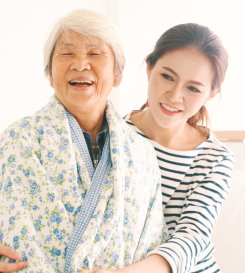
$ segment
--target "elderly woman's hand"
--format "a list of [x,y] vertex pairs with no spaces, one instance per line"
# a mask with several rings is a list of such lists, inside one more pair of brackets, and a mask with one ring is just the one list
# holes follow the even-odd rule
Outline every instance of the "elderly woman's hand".
[[[27,262],[25,262],[21,261],[23,262],[18,262],[10,263],[0,262],[0,272],[12,272],[20,270],[27,266]],[[17,252],[12,249],[5,246],[0,243],[0,256],[4,256],[14,260],[18,260],[21,259],[21,255]]]

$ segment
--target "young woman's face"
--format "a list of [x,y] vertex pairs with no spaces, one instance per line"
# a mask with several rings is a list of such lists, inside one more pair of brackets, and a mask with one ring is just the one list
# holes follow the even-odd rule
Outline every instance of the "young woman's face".
[[216,92],[211,92],[211,88],[214,71],[211,63],[205,55],[194,48],[183,48],[168,52],[159,59],[153,67],[148,66],[148,70],[147,70],[149,83],[148,90],[148,97],[149,109],[156,123],[163,128],[171,128],[185,125],[188,119],[197,113],[199,110]]

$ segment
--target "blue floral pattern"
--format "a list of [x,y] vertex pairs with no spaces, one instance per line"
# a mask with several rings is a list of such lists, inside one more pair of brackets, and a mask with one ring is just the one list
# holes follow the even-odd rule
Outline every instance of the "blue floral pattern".
[[[4,244],[15,249],[21,253],[24,260],[28,260],[29,266],[20,272],[40,272],[45,273],[64,272],[66,253],[69,239],[85,196],[91,184],[90,176],[76,146],[72,141],[69,126],[64,107],[53,96],[49,103],[33,116],[25,118],[11,125],[0,137],[0,241]],[[106,113],[110,135],[110,146],[112,163],[106,178],[98,205],[85,231],[82,236],[73,256],[72,267],[73,272],[83,268],[116,268],[130,264],[139,260],[146,256],[148,252],[164,241],[167,235],[166,226],[164,222],[161,202],[160,173],[152,146],[135,133],[121,118],[114,110],[112,104],[108,102]],[[7,257],[1,259],[7,261]]]

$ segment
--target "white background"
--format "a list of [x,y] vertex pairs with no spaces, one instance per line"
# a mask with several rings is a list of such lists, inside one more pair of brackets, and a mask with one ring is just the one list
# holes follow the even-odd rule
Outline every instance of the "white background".
[[[0,0],[0,131],[19,118],[32,114],[47,102],[53,91],[43,73],[43,46],[46,40],[48,33],[56,19],[75,9],[82,8],[90,9],[101,12],[112,18],[119,28],[123,43],[127,62],[122,84],[118,89],[114,90],[111,97],[122,115],[133,109],[137,109],[146,101],[147,85],[144,58],[153,48],[156,41],[163,32],[170,27],[179,23],[192,22],[203,24],[208,26],[219,35],[230,55],[230,62],[221,97],[215,100],[210,107],[213,129],[232,130],[245,130],[245,109],[244,105],[245,97],[244,83],[245,67],[245,8],[242,0],[142,0],[4,0]],[[218,261],[224,273],[240,273],[244,272],[244,201],[242,188],[244,188],[244,175],[238,177],[235,174],[232,193],[226,203],[214,234]],[[237,156],[237,163],[244,163],[244,144],[239,144]]]
[[225,82],[223,86],[222,95],[213,102],[210,107],[213,129],[232,130],[245,130],[245,113],[244,104],[245,94],[243,81],[245,70],[243,66],[245,62],[245,42],[244,33],[245,19],[243,1],[235,0],[231,1],[221,0],[116,0],[46,0],[39,1],[31,0],[0,0],[0,7],[0,80],[0,131],[15,120],[33,113],[46,103],[53,92],[43,72],[43,46],[50,30],[56,19],[75,9],[82,8],[90,9],[101,12],[110,17],[118,25],[124,47],[127,63],[122,84],[118,89],[114,90],[111,98],[122,115],[133,109],[137,109],[146,101],[147,85],[144,58],[153,48],[156,41],[165,30],[174,25],[187,22],[194,22],[206,25],[219,35],[230,55],[230,63]]

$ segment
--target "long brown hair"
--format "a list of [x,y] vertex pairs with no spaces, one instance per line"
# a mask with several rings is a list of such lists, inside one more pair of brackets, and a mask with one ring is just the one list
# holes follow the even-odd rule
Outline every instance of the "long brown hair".
[[[157,42],[153,51],[146,58],[146,62],[149,68],[152,68],[160,57],[161,57],[167,52],[182,48],[190,47],[194,47],[202,53],[209,59],[212,64],[214,71],[214,76],[212,82],[211,88],[211,92],[213,92],[217,89],[220,89],[222,82],[223,82],[228,65],[228,55],[220,40],[208,27],[193,23],[187,23],[174,26],[163,33]],[[207,125],[209,121],[208,113],[206,107],[202,106],[198,113],[197,113],[187,121],[191,126],[195,127],[199,124],[203,125],[205,124]],[[141,108],[141,110],[148,106],[147,101]]]

